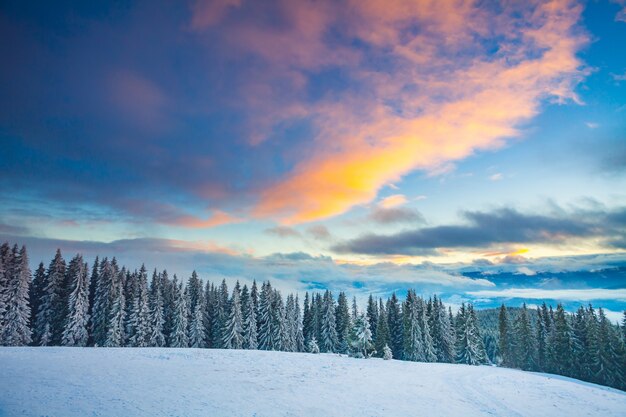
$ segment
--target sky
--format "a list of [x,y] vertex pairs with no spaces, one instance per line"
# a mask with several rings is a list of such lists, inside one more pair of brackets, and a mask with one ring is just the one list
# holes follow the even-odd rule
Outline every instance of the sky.
[[383,295],[415,286],[424,295],[439,293],[454,305],[468,300],[487,307],[503,302],[536,304],[544,300],[574,304],[594,302],[617,314],[626,307],[626,58],[626,1],[323,0],[196,0],[192,1],[38,2],[2,1],[0,13],[0,239],[29,246],[32,266],[49,260],[58,246],[68,258],[78,251],[88,256],[116,256],[131,268],[144,264],[187,276],[195,268],[205,279],[273,279],[283,290],[331,289]]

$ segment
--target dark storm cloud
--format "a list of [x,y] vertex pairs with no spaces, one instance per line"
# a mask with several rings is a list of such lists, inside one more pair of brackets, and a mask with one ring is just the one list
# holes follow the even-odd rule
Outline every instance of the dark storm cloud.
[[339,253],[384,254],[399,254],[416,255],[441,248],[484,247],[500,243],[557,243],[570,238],[582,238],[595,236],[609,240],[624,235],[626,215],[623,208],[613,211],[586,211],[580,210],[566,213],[542,215],[538,214],[523,214],[509,207],[489,212],[466,212],[462,214],[467,224],[428,227],[405,231],[390,235],[368,234],[334,246],[333,250]]

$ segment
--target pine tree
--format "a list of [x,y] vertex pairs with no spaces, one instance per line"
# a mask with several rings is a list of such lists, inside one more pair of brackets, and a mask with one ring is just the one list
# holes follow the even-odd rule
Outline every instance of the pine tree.
[[378,311],[378,304],[373,297],[371,293],[368,298],[366,313],[369,324],[372,331],[372,336],[375,341],[376,335],[375,329],[377,324],[379,312]]
[[382,356],[384,360],[389,360],[393,359],[392,351],[391,350],[388,345],[385,344],[383,348],[382,347],[383,356]]
[[376,330],[375,347],[376,352],[380,355],[385,355],[385,347],[389,348],[390,339],[387,313],[383,303],[382,298],[379,303],[379,313]]
[[233,291],[230,303],[230,309],[228,317],[225,323],[225,327],[223,339],[223,348],[228,349],[243,349],[243,319],[241,309],[240,294],[236,287]]
[[417,297],[417,305],[419,317],[420,326],[423,340],[424,353],[425,361],[430,362],[434,362],[438,359],[435,351],[430,328],[429,325],[429,318],[427,315],[427,310],[426,305],[422,297]]
[[113,299],[110,311],[109,325],[104,346],[109,347],[122,347],[125,339],[125,310],[124,312],[125,299],[124,284],[122,274],[115,274],[113,285],[114,291],[112,295]]
[[283,350],[290,352],[296,352],[296,334],[298,326],[296,322],[295,311],[295,299],[293,294],[289,294],[286,299],[285,311],[285,315],[286,335],[284,342]]
[[274,303],[274,312],[272,319],[274,322],[274,328],[276,331],[275,341],[277,342],[273,350],[278,350],[285,351],[288,343],[288,329],[286,321],[286,312],[281,294],[278,290],[274,290],[272,302]]
[[550,366],[549,363],[548,340],[551,327],[551,323],[549,321],[549,317],[547,307],[544,301],[542,308],[537,309],[536,339],[537,341],[537,371],[548,371]]
[[336,318],[337,342],[338,340],[337,351],[341,353],[347,353],[349,348],[348,338],[351,325],[350,320],[350,316],[348,302],[345,292],[339,292],[338,301],[335,314]]
[[477,320],[473,308],[472,304],[462,305],[457,316],[456,324],[457,344],[456,348],[457,354],[457,362],[472,365],[478,365],[486,363],[486,354],[477,324]]
[[356,297],[353,296],[352,305],[351,318],[351,322],[354,322],[358,316],[358,308],[357,304]]
[[[41,262],[35,272],[29,293],[29,302],[31,310],[31,315],[30,322],[31,326],[35,327],[37,322],[37,313],[39,309],[40,300],[43,296],[46,277],[46,271],[43,262]],[[33,336],[33,341],[36,345],[37,342],[35,333]],[[0,258],[0,276],[2,274],[1,257]],[[0,281],[2,280],[1,276]]]
[[110,322],[111,312],[114,296],[118,289],[115,285],[117,281],[117,265],[115,258],[110,262],[106,257],[100,264],[99,278],[96,287],[94,297],[93,314],[91,318],[92,334],[94,345],[99,346],[105,346]]
[[455,338],[453,326],[448,316],[441,300],[435,296],[432,303],[432,315],[431,319],[432,325],[431,327],[433,344],[436,356],[438,362],[453,363],[455,359]]
[[295,344],[296,352],[303,352],[305,349],[304,338],[302,325],[301,308],[300,310],[299,299],[296,294],[295,303],[295,312],[294,323],[296,327],[295,332]]
[[204,296],[202,290],[197,293],[195,306],[191,321],[189,335],[190,333],[190,344],[192,348],[206,348],[206,335],[204,322],[205,316]]
[[388,324],[390,335],[390,345],[394,358],[403,359],[403,348],[404,340],[403,342],[404,327],[399,304],[395,291],[389,300],[388,299],[387,306]]
[[516,320],[515,331],[516,335],[515,339],[516,341],[515,350],[516,348],[517,365],[523,370],[533,370],[536,366],[534,338],[533,338],[531,325],[526,304],[524,303],[520,312]]
[[89,315],[88,311],[89,307],[89,289],[88,266],[84,263],[81,255],[76,255],[70,262],[68,269],[72,291],[68,300],[68,316],[63,333],[62,340],[63,346],[75,346],[82,347],[87,346],[89,338]]
[[28,256],[24,245],[17,254],[13,250],[12,262],[4,267],[8,274],[5,272],[6,276],[5,280],[6,284],[5,297],[6,295],[5,309],[3,317],[4,323],[0,337],[0,344],[8,346],[22,346],[30,344],[32,340],[29,324],[31,313],[30,307],[28,303],[29,283],[31,282],[31,273],[28,262]]
[[151,333],[149,300],[147,278],[147,271],[144,264],[140,270],[136,277],[136,284],[134,298],[131,312],[130,323],[132,330],[132,335],[130,338],[130,345],[136,347],[145,347],[150,346]]
[[307,291],[305,295],[303,307],[303,334],[305,342],[307,346],[311,338],[315,337],[312,326],[312,310],[310,307],[310,301],[309,294]]
[[277,331],[273,317],[275,314],[274,309],[275,305],[272,300],[273,296],[273,292],[270,283],[265,281],[262,285],[259,297],[259,315],[260,319],[258,336],[259,342],[259,349],[264,350],[275,350],[275,347],[278,343],[276,339]]
[[334,300],[330,291],[326,289],[323,300],[323,313],[321,325],[321,345],[320,347],[322,352],[328,352],[332,353],[336,351],[338,340],[336,328],[335,311]]
[[354,353],[352,356],[364,358],[368,358],[373,348],[371,331],[369,327],[369,319],[363,314],[359,314],[359,315],[353,324],[350,336],[350,343]]
[[45,284],[37,315],[36,332],[36,338],[40,345],[45,346],[53,344],[59,344],[63,330],[65,306],[64,294],[65,274],[66,265],[58,248],[55,257],[51,262],[46,275]]
[[500,365],[503,366],[509,367],[513,365],[511,333],[511,328],[507,310],[504,304],[502,304],[499,311],[499,342],[498,349],[499,347]]
[[155,269],[152,277],[150,289],[150,330],[149,347],[164,347],[166,344],[166,340],[164,332],[165,321],[164,312],[164,305],[162,289],[163,285],[162,278]]
[[315,337],[314,337],[310,339],[307,345],[307,349],[309,353],[315,354],[319,354],[320,352],[319,345],[318,347],[317,341]]
[[175,297],[172,332],[170,336],[169,347],[184,348],[189,347],[188,325],[187,321],[188,315],[188,296],[182,286],[182,281],[175,289],[174,297]]
[[256,317],[256,310],[254,304],[254,300],[251,295],[248,297],[248,291],[245,285],[242,291],[242,303],[243,325],[243,348],[254,350],[258,348],[257,328]]
[[11,272],[6,270],[10,269],[13,261],[9,259],[11,254],[8,242],[4,242],[0,248],[0,333],[1,335],[3,330],[4,324],[4,316],[6,309],[7,296],[9,275]]
[[559,303],[554,318],[554,327],[549,339],[549,346],[550,360],[552,368],[551,372],[567,376],[571,375],[572,365],[572,348],[571,329],[566,316],[563,306]]
[[417,304],[417,299],[414,290],[408,290],[407,297],[403,305],[404,335],[403,359],[410,361],[425,361],[425,353],[423,343],[422,329],[420,325],[420,317]]

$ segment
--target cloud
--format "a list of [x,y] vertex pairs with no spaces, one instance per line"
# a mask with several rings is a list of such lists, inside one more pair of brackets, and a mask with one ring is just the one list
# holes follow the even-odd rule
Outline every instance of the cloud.
[[489,290],[469,291],[468,294],[477,297],[518,298],[523,299],[533,299],[580,301],[605,300],[613,300],[626,301],[626,289],[603,289],[599,288],[591,289],[565,289],[551,290],[528,288],[510,288],[501,290]]
[[626,22],[626,1],[624,0],[611,0],[612,3],[614,3],[618,4],[621,8],[617,13],[615,17],[615,21],[617,21]]
[[489,180],[494,181],[499,181],[503,179],[503,175],[500,173],[495,173],[489,177]]
[[[332,250],[341,253],[412,255],[431,253],[436,249],[449,248],[487,247],[494,244],[525,243],[557,243],[574,238],[600,237],[606,240],[605,245],[615,238],[617,243],[626,230],[626,209],[622,208],[611,211],[576,211],[569,213],[558,213],[550,215],[534,214],[523,214],[511,208],[503,208],[490,212],[464,212],[463,216],[467,223],[460,225],[444,225],[405,231],[390,235],[368,234],[334,246]],[[505,258],[505,260],[515,260],[520,258]]]
[[[398,2],[392,7],[376,2],[355,2],[350,5],[350,19],[340,22],[347,39],[359,39],[368,48],[368,59],[359,56],[356,64],[344,56],[320,55],[311,63],[311,54],[328,54],[329,46],[322,41],[326,34],[337,28],[335,16],[344,18],[343,10],[335,10],[322,1],[315,9],[319,18],[309,40],[313,47],[304,59],[298,54],[286,52],[264,56],[270,66],[284,67],[285,63],[315,71],[321,66],[336,66],[350,74],[355,84],[368,88],[344,90],[328,99],[306,106],[317,127],[316,147],[309,157],[297,162],[288,177],[263,190],[253,214],[259,217],[279,217],[286,223],[305,222],[340,214],[355,205],[372,201],[384,185],[395,182],[413,170],[435,171],[480,150],[499,148],[510,137],[519,135],[518,126],[538,113],[545,99],[578,101],[573,89],[586,73],[576,54],[588,40],[577,26],[582,7],[571,1],[538,2],[526,7],[511,3],[499,4],[498,12],[471,2],[444,1],[433,3]],[[486,51],[475,42],[476,38],[497,44],[497,53]],[[368,65],[372,62],[382,62],[386,71],[378,71]]]
[[314,238],[314,239],[321,240],[327,240],[332,239],[332,235],[326,227],[322,225],[315,225],[308,227],[306,230],[307,234]]
[[265,230],[265,233],[281,237],[282,238],[297,237],[301,237],[301,234],[296,230],[290,227],[284,226],[274,226],[276,227],[269,228]]
[[585,124],[588,128],[592,129],[596,129],[597,128],[600,126],[598,123],[592,122],[585,122]]
[[391,208],[375,207],[368,216],[368,219],[381,224],[406,223],[412,223],[417,224],[426,222],[423,216],[418,210],[405,207],[393,207]]
[[385,209],[394,208],[403,205],[407,203],[407,199],[405,195],[401,194],[396,194],[383,198],[378,204],[378,206]]

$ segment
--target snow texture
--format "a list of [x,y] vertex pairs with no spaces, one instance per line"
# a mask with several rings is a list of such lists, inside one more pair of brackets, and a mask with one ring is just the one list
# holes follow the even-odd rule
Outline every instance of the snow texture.
[[563,377],[485,366],[479,366],[358,359],[329,354],[318,355],[265,351],[152,348],[13,348],[0,348],[0,416],[296,416],[464,416],[569,416],[626,416],[626,393],[612,389]]

